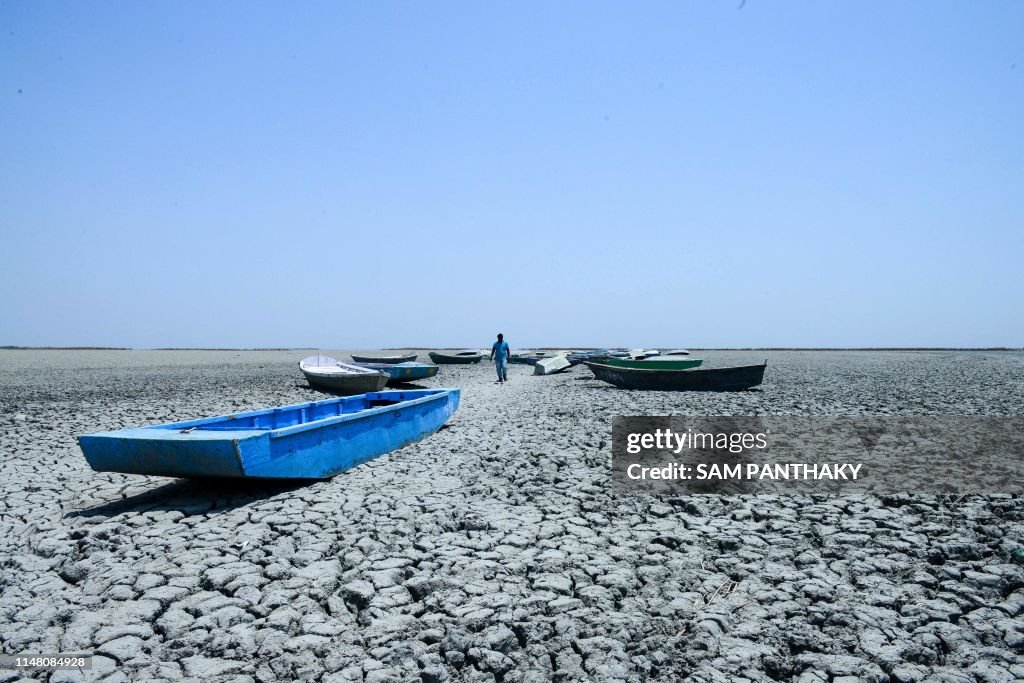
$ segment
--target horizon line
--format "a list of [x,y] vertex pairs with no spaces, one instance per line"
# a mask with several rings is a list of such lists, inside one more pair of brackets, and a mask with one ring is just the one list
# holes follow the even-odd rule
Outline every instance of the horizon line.
[[[738,346],[706,347],[693,346],[688,348],[697,351],[968,351],[1015,352],[1024,351],[1024,347],[993,346],[989,347],[935,347],[913,346],[869,347],[812,347],[790,346],[768,347],[742,347]],[[189,346],[175,347],[128,347],[106,346],[36,346],[0,345],[0,350],[27,350],[82,351],[88,350],[105,351],[302,351],[323,349],[324,347],[194,347]],[[419,350],[430,351],[463,348],[459,346],[399,346],[401,347],[359,348],[353,347],[354,350],[378,350],[385,351],[408,350]],[[536,346],[522,348],[532,348],[538,350],[563,350],[568,349],[591,350],[603,349],[609,347],[565,346]]]

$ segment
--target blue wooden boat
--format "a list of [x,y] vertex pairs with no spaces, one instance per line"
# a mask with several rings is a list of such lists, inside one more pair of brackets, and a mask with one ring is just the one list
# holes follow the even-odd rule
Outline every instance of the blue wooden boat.
[[325,479],[429,435],[439,429],[459,408],[460,389],[430,389],[402,391],[386,391],[203,419],[79,436],[79,445],[93,470],[189,478],[219,477],[273,479]]
[[389,378],[386,383],[390,385],[412,382],[436,376],[439,370],[439,366],[431,364],[415,362],[404,362],[396,364],[361,362],[354,364],[361,367],[375,370],[388,374]]

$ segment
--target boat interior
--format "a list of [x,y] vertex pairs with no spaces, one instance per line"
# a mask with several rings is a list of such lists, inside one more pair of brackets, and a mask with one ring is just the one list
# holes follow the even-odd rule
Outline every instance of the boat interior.
[[304,359],[300,363],[300,369],[307,371],[325,375],[332,375],[371,374],[376,371],[349,363],[342,362],[328,356],[312,356]]
[[275,430],[335,417],[393,405],[442,393],[444,389],[428,389],[426,390],[373,392],[365,394],[283,407],[156,426],[157,429],[232,431],[257,430]]

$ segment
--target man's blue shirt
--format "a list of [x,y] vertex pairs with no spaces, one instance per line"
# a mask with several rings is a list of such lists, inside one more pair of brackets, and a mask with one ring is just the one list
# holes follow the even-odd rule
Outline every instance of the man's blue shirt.
[[495,358],[499,360],[504,360],[508,358],[509,352],[509,348],[508,343],[504,341],[498,342],[496,341],[492,346],[492,351],[495,355]]

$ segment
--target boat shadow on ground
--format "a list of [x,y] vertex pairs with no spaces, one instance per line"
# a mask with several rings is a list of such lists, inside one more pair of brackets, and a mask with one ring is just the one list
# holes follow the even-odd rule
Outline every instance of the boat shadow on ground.
[[299,489],[320,482],[316,479],[276,481],[269,480],[179,479],[120,499],[102,503],[93,507],[67,513],[64,517],[112,517],[120,514],[156,511],[177,511],[187,516],[217,514],[230,511],[246,505]]

